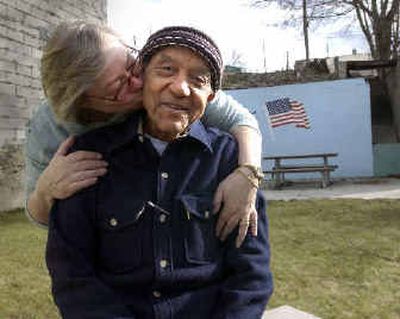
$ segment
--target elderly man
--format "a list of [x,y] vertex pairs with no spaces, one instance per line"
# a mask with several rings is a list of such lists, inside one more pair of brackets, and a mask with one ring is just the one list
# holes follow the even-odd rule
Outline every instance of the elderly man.
[[[222,64],[221,54],[214,42],[200,31],[186,27],[168,27],[157,32],[149,38],[141,53],[144,80],[143,101],[146,112],[132,115],[125,122],[90,132],[77,139],[75,148],[101,152],[109,164],[109,171],[98,184],[54,205],[51,215],[46,258],[52,281],[54,299],[64,318],[260,318],[272,291],[272,278],[269,267],[269,248],[265,201],[259,196],[256,204],[259,217],[257,237],[247,236],[241,248],[235,248],[235,233],[224,242],[220,242],[215,235],[216,216],[212,214],[212,199],[218,183],[237,167],[237,145],[232,137],[213,128],[205,128],[199,120],[209,100],[220,87]],[[249,170],[241,170],[247,179],[254,180],[256,174],[248,174]]]

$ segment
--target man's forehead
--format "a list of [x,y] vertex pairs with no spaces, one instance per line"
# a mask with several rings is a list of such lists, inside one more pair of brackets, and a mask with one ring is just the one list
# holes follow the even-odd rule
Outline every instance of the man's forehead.
[[159,52],[155,53],[151,60],[157,63],[164,62],[178,62],[182,59],[189,59],[199,65],[197,66],[205,71],[210,72],[210,68],[204,58],[199,54],[188,48],[183,47],[179,46],[172,46],[165,48],[161,49]]

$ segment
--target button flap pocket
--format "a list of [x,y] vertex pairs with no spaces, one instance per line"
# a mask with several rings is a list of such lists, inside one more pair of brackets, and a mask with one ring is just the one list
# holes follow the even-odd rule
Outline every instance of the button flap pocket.
[[181,195],[180,199],[186,211],[187,216],[189,219],[191,215],[196,217],[202,220],[207,220],[211,219],[212,215],[213,203],[213,195],[209,193],[203,193],[199,194],[191,194]]
[[184,244],[186,261],[191,264],[207,264],[216,260],[219,255],[219,241],[215,235],[216,216],[212,214],[213,195],[209,193],[204,193],[200,194],[192,194],[182,195],[180,198],[186,218],[186,220],[183,224],[184,234]]
[[143,239],[148,237],[148,227],[146,227],[146,222],[145,217],[149,208],[144,201],[131,200],[127,199],[125,201],[103,204],[99,209],[98,254],[99,266],[111,273],[127,273],[140,266],[143,262]]
[[148,209],[146,203],[143,201],[134,201],[136,202],[126,203],[123,205],[116,205],[111,209],[104,209],[104,213],[101,218],[101,226],[109,231],[119,231],[125,228],[135,224],[139,222],[141,218],[145,213],[146,209]]

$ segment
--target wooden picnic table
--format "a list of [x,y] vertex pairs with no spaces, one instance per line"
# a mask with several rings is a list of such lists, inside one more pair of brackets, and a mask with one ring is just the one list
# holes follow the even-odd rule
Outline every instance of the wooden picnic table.
[[[263,174],[271,174],[271,179],[274,185],[274,188],[280,188],[284,185],[285,179],[285,174],[292,173],[309,173],[316,172],[321,174],[321,186],[324,188],[331,184],[330,173],[335,170],[338,166],[329,164],[329,158],[338,156],[338,153],[318,153],[314,154],[285,155],[264,156],[263,160],[274,160],[274,165],[271,170],[265,170]],[[315,164],[315,161],[308,163],[304,163],[304,161],[299,162],[295,160],[306,160],[308,159],[321,159],[321,162]]]

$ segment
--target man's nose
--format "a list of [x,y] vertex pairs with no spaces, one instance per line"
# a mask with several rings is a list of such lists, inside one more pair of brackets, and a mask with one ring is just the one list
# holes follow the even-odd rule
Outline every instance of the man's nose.
[[170,86],[174,94],[181,97],[185,97],[190,95],[191,94],[191,90],[190,85],[186,77],[187,76],[177,76],[173,81]]

